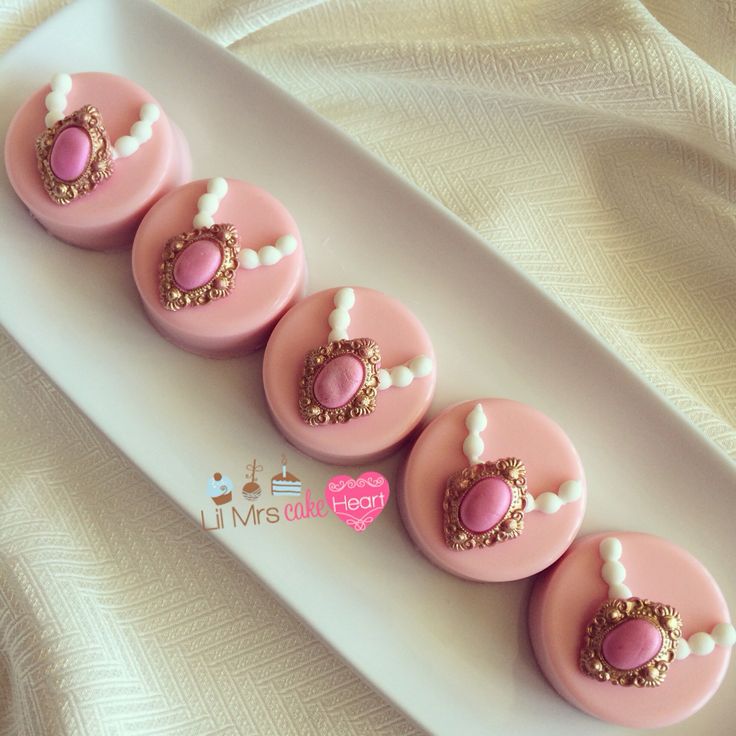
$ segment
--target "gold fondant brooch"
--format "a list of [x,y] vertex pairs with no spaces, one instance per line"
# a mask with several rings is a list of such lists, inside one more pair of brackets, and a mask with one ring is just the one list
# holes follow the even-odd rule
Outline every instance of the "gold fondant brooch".
[[670,605],[632,596],[624,582],[627,572],[620,560],[623,550],[621,541],[615,537],[606,537],[598,547],[603,562],[601,573],[603,580],[609,587],[607,600],[602,603],[586,627],[579,656],[580,669],[586,675],[600,682],[629,687],[658,687],[663,683],[669,668],[675,660],[686,659],[690,654],[707,655],[718,645],[731,647],[736,641],[736,632],[730,623],[722,623],[715,626],[710,633],[700,632],[693,634],[687,640],[683,638],[683,621],[676,608]]
[[424,355],[416,356],[405,364],[389,369],[380,368],[381,355],[379,346],[370,338],[349,338],[347,331],[350,321],[349,311],[355,305],[355,291],[347,287],[338,290],[333,297],[334,308],[327,319],[331,329],[327,343],[310,351],[306,356],[298,388],[298,408],[303,421],[312,426],[343,423],[372,413],[376,407],[378,392],[393,387],[402,388],[411,384],[415,378],[427,377],[432,371],[432,360]]
[[197,203],[198,211],[193,220],[193,229],[173,236],[164,245],[160,267],[159,292],[161,305],[172,312],[185,307],[201,306],[229,295],[233,289],[238,269],[252,270],[264,266],[274,265],[296,250],[298,240],[290,234],[279,237],[274,245],[266,245],[257,250],[246,248],[241,250],[239,235],[234,225],[225,223],[215,223],[213,217],[228,192],[228,183],[224,178],[216,177],[207,182],[207,191],[200,196]]
[[528,492],[525,466],[521,459],[512,457],[483,462],[481,457],[485,449],[481,434],[487,428],[487,420],[482,404],[478,403],[467,416],[465,422],[467,433],[462,449],[469,462],[468,466],[454,473],[447,479],[443,502],[443,534],[446,545],[453,550],[462,551],[484,548],[516,538],[524,532],[524,514],[538,509],[547,514],[555,513],[564,505],[578,500],[581,495],[581,484],[578,480],[565,481],[557,493],[545,492],[535,498]]
[[140,118],[133,125],[129,134],[120,138],[112,145],[105,129],[99,109],[91,105],[86,105],[66,116],[67,96],[72,88],[72,78],[67,74],[56,74],[51,81],[51,90],[45,98],[47,113],[45,119],[46,129],[36,140],[36,151],[39,170],[44,188],[51,199],[59,205],[67,205],[75,199],[88,194],[113,174],[115,159],[129,156],[136,152],[140,145],[151,138],[153,125],[160,115],[159,107],[149,102],[140,108]]

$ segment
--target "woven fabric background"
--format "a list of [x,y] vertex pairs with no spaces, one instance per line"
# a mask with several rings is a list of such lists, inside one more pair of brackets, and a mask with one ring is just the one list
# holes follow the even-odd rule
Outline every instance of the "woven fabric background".
[[[634,0],[365,0],[167,1],[162,3],[339,126],[466,221],[591,329],[728,455],[736,458],[736,1],[651,0],[643,4]],[[418,731],[314,637],[264,589],[189,521],[95,430],[6,336],[0,352],[0,734],[410,734]],[[0,0],[0,51],[6,49],[64,3],[57,0]]]

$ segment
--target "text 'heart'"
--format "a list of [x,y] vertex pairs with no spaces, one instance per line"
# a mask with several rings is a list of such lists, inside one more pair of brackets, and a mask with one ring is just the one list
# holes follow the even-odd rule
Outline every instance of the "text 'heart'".
[[357,532],[362,532],[377,518],[387,503],[390,491],[388,480],[381,474],[375,471],[368,471],[355,478],[345,475],[335,476],[329,480],[325,489],[325,499],[332,510],[340,519]]

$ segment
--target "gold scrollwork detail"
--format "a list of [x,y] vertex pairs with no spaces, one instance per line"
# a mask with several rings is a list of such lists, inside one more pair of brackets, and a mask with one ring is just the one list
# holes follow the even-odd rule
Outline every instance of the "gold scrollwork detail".
[[[466,467],[450,476],[447,481],[443,503],[444,540],[447,546],[454,550],[461,551],[483,548],[518,537],[522,533],[524,525],[524,507],[527,491],[525,464],[519,458],[505,458],[497,460],[479,463]],[[472,531],[464,526],[460,518],[460,506],[467,493],[480,481],[497,476],[506,483],[511,491],[511,503],[504,516],[491,528],[480,533]]]
[[[164,246],[160,268],[159,292],[161,304],[167,309],[175,311],[188,306],[201,306],[213,300],[227,296],[233,288],[238,267],[239,239],[235,226],[231,224],[216,224],[209,227],[198,228],[170,238]],[[186,249],[195,243],[204,240],[213,241],[221,251],[220,265],[214,274],[205,284],[190,290],[183,289],[174,279],[174,270],[176,261]]]
[[[649,600],[632,597],[627,599],[616,598],[605,601],[599,608],[586,628],[579,661],[580,667],[584,674],[596,680],[626,687],[657,687],[663,682],[670,665],[675,658],[677,647],[682,636],[682,619],[674,607]],[[603,653],[603,641],[617,626],[636,619],[641,619],[657,629],[661,636],[662,642],[660,649],[653,657],[636,668],[625,670],[618,669],[607,661]]]
[[[43,132],[36,141],[36,150],[39,170],[44,188],[52,200],[60,205],[67,205],[77,198],[88,194],[99,184],[113,174],[113,164],[112,147],[104,127],[99,111],[93,105],[86,105],[60,120]],[[82,128],[89,138],[91,145],[89,158],[83,171],[77,178],[71,181],[62,180],[55,175],[51,165],[51,156],[55,141],[62,132],[71,127]]]
[[[298,403],[300,415],[305,422],[313,426],[319,426],[331,423],[340,424],[362,416],[369,415],[375,410],[378,387],[378,370],[381,358],[379,348],[375,341],[369,338],[357,338],[334,341],[310,351],[306,356],[302,375],[299,382],[299,394]],[[326,407],[318,401],[314,393],[314,383],[319,373],[333,360],[344,355],[351,355],[362,363],[364,370],[363,382],[352,397],[345,405],[334,408]]]

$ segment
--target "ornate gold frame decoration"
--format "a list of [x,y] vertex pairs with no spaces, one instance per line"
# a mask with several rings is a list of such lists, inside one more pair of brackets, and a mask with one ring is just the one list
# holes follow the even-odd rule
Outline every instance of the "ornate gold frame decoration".
[[[318,426],[333,423],[344,423],[352,419],[370,414],[375,410],[378,385],[378,371],[381,359],[378,345],[371,338],[358,338],[334,341],[310,351],[306,356],[302,376],[299,382],[299,397],[298,402],[300,415],[305,422],[313,426]],[[351,355],[359,360],[364,366],[364,378],[362,384],[348,403],[340,407],[334,408],[324,407],[315,397],[313,387],[318,374],[332,360],[343,355]]]
[[[601,682],[609,682],[614,685],[642,687],[656,687],[662,684],[670,665],[675,658],[678,644],[682,634],[682,620],[676,609],[670,606],[649,600],[632,597],[627,599],[616,598],[605,601],[599,608],[586,629],[580,655],[580,668],[584,674]],[[627,621],[638,618],[643,619],[658,629],[662,637],[662,646],[656,655],[638,668],[627,670],[619,670],[608,663],[604,658],[602,648],[604,639],[613,629]]]
[[[444,536],[446,545],[454,550],[461,551],[487,547],[517,537],[522,533],[524,525],[524,506],[527,492],[526,469],[522,461],[517,458],[507,458],[493,461],[478,463],[461,470],[448,477],[443,503]],[[508,485],[512,493],[511,505],[504,516],[493,528],[481,533],[473,532],[465,527],[460,520],[460,506],[463,499],[473,486],[482,480],[490,477],[499,477]]]
[[[233,224],[216,224],[209,227],[198,228],[170,238],[164,246],[160,268],[159,292],[161,304],[167,309],[175,311],[188,306],[201,306],[213,300],[227,296],[233,288],[238,267],[238,256],[240,249],[238,233]],[[211,279],[201,286],[191,290],[182,289],[174,280],[174,267],[177,259],[191,244],[202,240],[210,240],[216,243],[220,249],[222,258],[220,265]]]
[[[103,125],[100,113],[94,106],[87,105],[72,113],[45,130],[36,140],[36,150],[39,170],[44,188],[52,200],[59,205],[67,205],[75,199],[90,193],[94,188],[113,173],[113,163],[112,146]],[[58,178],[53,172],[50,161],[52,149],[59,134],[68,127],[78,127],[85,131],[91,142],[90,156],[82,174],[74,180],[66,181]]]

